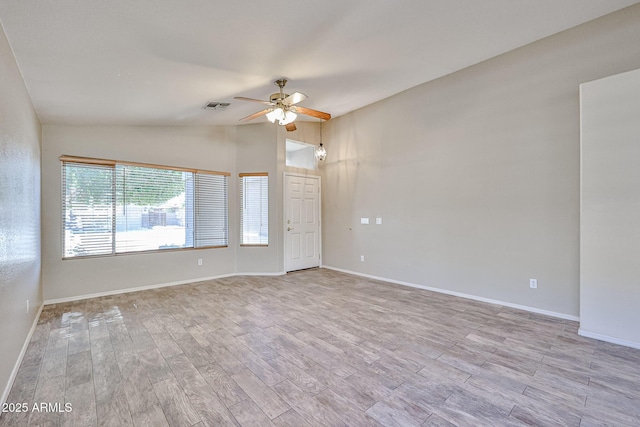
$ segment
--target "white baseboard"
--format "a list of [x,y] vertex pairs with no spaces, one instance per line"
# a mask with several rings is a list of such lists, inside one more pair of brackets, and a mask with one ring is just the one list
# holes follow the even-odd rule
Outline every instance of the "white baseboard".
[[45,300],[43,305],[49,305],[82,300],[87,299],[121,294],[141,291],[166,287],[182,285],[186,284],[237,276],[277,276],[287,274],[283,272],[271,272],[267,273],[232,273],[186,280],[149,285],[103,292],[90,294],[86,294],[69,297]]
[[260,273],[238,273],[232,275],[234,276],[277,276],[286,275],[286,272],[282,271],[280,272]]
[[39,318],[45,304],[42,304],[39,309],[36,315],[31,328],[25,340],[20,353],[16,361],[13,369],[11,373],[10,377],[0,398],[0,407],[6,402],[10,392],[19,370],[21,364],[31,340],[33,334],[37,326]]
[[637,349],[640,349],[640,343],[638,342],[630,341],[617,338],[589,331],[579,328],[578,333],[581,336],[598,340],[615,344]]
[[324,265],[323,268],[368,278],[421,289],[473,300],[517,309],[572,321],[579,321],[579,317],[567,314],[555,312],[537,308],[506,302],[454,291],[422,285],[414,283],[376,276],[330,266]]

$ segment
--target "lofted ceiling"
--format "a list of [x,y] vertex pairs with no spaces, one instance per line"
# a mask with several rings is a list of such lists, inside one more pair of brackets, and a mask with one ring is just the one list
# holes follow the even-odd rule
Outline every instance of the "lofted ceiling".
[[[300,91],[310,96],[301,106],[329,112],[336,117],[389,96],[633,4],[639,0],[371,0],[257,0],[235,1],[203,0],[0,0],[0,18],[42,124],[238,124],[238,119],[261,109],[260,105],[233,100],[234,95],[264,99],[277,90],[272,81],[281,77],[288,77],[287,92]],[[209,101],[228,102],[232,105],[222,111],[201,109]]]

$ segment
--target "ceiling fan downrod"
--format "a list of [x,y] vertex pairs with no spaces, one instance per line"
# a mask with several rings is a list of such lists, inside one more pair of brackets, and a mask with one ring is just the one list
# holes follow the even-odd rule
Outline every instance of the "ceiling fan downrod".
[[283,90],[287,82],[287,79],[279,79],[275,81],[274,80],[274,84],[279,87],[280,91],[279,94],[275,93],[270,96],[270,101],[278,103],[278,102],[284,100],[288,95],[289,94],[285,94]]

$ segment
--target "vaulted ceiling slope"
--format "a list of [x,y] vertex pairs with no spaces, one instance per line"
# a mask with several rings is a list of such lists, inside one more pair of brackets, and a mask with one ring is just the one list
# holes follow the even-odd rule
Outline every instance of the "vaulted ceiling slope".
[[[45,124],[238,124],[238,119],[252,113],[256,106],[234,100],[234,95],[265,99],[278,89],[271,83],[280,76],[289,78],[288,91],[300,91],[310,96],[303,106],[329,112],[336,117],[389,96],[633,4],[639,0],[348,0],[326,0],[319,2],[300,0],[243,1],[183,0],[0,0],[0,20],[9,40],[41,121]],[[225,111],[202,110],[207,101],[231,102]]]

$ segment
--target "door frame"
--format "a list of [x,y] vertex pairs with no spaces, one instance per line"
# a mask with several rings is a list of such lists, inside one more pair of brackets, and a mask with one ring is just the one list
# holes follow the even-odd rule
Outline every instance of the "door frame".
[[287,227],[286,221],[287,211],[287,176],[318,179],[318,219],[319,231],[318,242],[319,268],[323,268],[322,241],[322,211],[321,207],[322,201],[322,183],[320,175],[310,174],[305,174],[285,171],[283,174],[283,217],[282,230],[284,243],[283,244],[283,253],[284,269],[285,273],[289,273],[288,266],[288,260],[287,255],[289,247],[286,231]]

